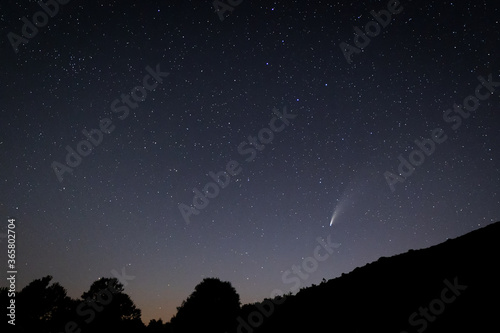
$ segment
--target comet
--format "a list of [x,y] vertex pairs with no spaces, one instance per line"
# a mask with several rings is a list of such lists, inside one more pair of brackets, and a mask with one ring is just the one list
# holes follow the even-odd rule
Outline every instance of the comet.
[[344,210],[348,201],[348,199],[345,195],[338,203],[334,210],[334,211],[331,218],[330,225],[331,226],[334,224],[337,218]]
[[337,216],[336,211],[334,211],[334,212],[331,219],[330,224],[330,226],[332,226],[336,216]]
[[348,213],[355,207],[358,202],[362,202],[360,196],[362,196],[372,188],[374,189],[378,184],[376,179],[377,173],[370,169],[365,168],[358,171],[356,175],[352,178],[344,188],[342,194],[335,200],[336,204],[330,222],[330,227],[338,223],[340,219],[344,218],[344,213]]

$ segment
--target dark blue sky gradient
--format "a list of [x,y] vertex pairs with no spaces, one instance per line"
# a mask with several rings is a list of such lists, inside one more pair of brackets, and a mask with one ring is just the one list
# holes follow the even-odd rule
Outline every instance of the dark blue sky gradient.
[[[348,63],[339,46],[343,42],[354,46],[354,26],[363,27],[374,18],[369,11],[387,9],[387,1],[336,2],[332,1],[243,1],[221,22],[210,1],[113,1],[93,3],[74,0],[60,7],[58,13],[15,53],[6,35],[10,32],[21,34],[22,16],[30,17],[41,9],[35,2],[9,2],[0,4],[1,43],[0,142],[0,222],[5,233],[8,217],[17,217],[18,288],[49,273],[68,290],[70,296],[77,298],[98,278],[123,269],[136,278],[124,288],[142,312],[145,323],[154,318],[168,320],[203,277],[217,277],[231,282],[245,303],[264,299],[276,288],[288,293],[293,284],[283,279],[284,273],[313,255],[319,238],[342,244],[305,279],[300,279],[301,288],[329,279],[379,258],[436,244],[500,220],[500,143],[499,88],[454,130],[455,121],[445,122],[443,113],[476,92],[480,76],[499,82],[500,4],[496,1],[401,1],[402,11]],[[178,205],[193,206],[193,188],[201,189],[212,180],[208,172],[221,172],[234,159],[242,170],[186,225]],[[392,192],[383,174],[387,172],[398,174],[399,155],[406,159],[416,147],[415,140],[429,139],[434,128],[441,128],[447,138],[401,183]],[[71,173],[64,173],[61,183],[50,165],[55,161],[64,165],[68,146],[76,150],[79,142],[86,139],[81,130],[92,131],[107,117],[113,127]],[[269,126],[275,110],[284,111],[297,116],[258,151],[251,162],[237,150],[239,145]],[[143,83],[148,67],[170,73],[135,107],[128,106],[128,116],[110,109],[125,106],[121,98]]]

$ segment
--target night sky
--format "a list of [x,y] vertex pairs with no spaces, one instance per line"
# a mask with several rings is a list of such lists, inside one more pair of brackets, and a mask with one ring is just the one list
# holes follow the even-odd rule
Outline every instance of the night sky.
[[[32,23],[34,14],[43,9],[34,1],[9,1],[0,3],[1,46],[0,137],[0,233],[6,233],[8,217],[16,217],[18,290],[35,279],[51,274],[76,299],[99,277],[112,277],[113,270],[135,276],[124,289],[142,311],[143,322],[159,318],[168,321],[202,278],[215,277],[231,282],[245,303],[261,300],[277,289],[287,294],[294,285],[282,277],[313,254],[320,238],[339,244],[330,257],[300,281],[300,288],[339,276],[380,257],[428,247],[500,220],[500,68],[497,61],[500,49],[500,3],[496,1],[344,1],[229,1],[237,5],[218,14],[211,1],[91,1],[70,0],[46,19],[39,15],[38,33],[22,37],[23,15]],[[374,19],[370,11],[392,13],[377,17],[385,27],[369,24],[368,36],[354,34]],[[207,198],[193,197],[207,189]]]

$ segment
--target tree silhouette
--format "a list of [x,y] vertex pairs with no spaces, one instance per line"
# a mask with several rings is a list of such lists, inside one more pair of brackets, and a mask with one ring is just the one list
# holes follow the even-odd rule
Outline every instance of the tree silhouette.
[[162,319],[157,320],[153,319],[151,319],[147,327],[145,332],[148,333],[169,333],[171,332],[170,327],[170,323],[163,323]]
[[74,316],[75,301],[68,297],[65,289],[58,283],[49,284],[53,276],[47,276],[40,279],[35,280],[23,288],[16,296],[16,309],[17,313],[16,320],[16,325],[23,331],[49,332],[56,328],[64,327],[64,325],[70,318]]
[[193,332],[200,331],[214,333],[221,333],[232,330],[236,327],[236,318],[240,309],[240,299],[238,294],[232,286],[230,282],[223,282],[216,278],[206,278],[196,286],[194,292],[177,308],[178,312],[171,320],[172,328],[175,333]]
[[124,293],[123,285],[115,278],[101,278],[93,283],[90,287],[89,291],[83,293],[81,297],[84,300],[77,309],[77,313],[82,317],[86,324],[84,331],[93,332],[112,332],[116,331],[125,332],[134,332],[143,328],[144,326],[141,320],[141,310],[137,308],[128,295]]

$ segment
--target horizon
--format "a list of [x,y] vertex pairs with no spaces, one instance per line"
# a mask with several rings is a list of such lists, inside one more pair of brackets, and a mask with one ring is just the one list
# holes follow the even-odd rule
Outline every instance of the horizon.
[[[374,260],[353,268],[353,269],[348,272],[343,272],[337,276],[328,278],[322,277],[327,281],[334,280],[345,274],[349,275],[352,272],[357,268],[361,268],[377,261],[382,258],[390,258],[413,251],[425,250],[444,243],[448,240],[455,240],[471,233],[485,228],[489,226],[500,222],[500,221],[497,221],[477,228],[466,233],[452,238],[448,238],[436,244],[430,244],[429,246],[417,249],[409,249],[406,251],[394,254],[387,257],[382,256]],[[305,289],[318,284],[312,283],[309,284],[301,285],[299,291],[283,290],[283,293],[277,294],[270,293],[270,295],[262,298],[263,299],[254,299],[251,301],[245,302],[242,300],[237,288],[233,284],[233,286],[240,297],[241,306],[247,305],[251,305],[257,302],[261,302],[266,299],[271,299],[277,296],[283,296],[290,293],[293,295],[297,294],[300,290]],[[126,271],[119,272],[113,271],[110,276],[103,276],[97,279],[118,277],[118,281],[133,281],[135,277],[132,278],[128,277]],[[148,324],[150,320],[157,320],[161,319],[164,323],[169,323],[172,317],[177,313],[176,312],[167,318],[157,317],[159,318],[149,318],[147,321],[141,317],[142,322],[146,325]],[[76,300],[80,300],[83,293],[89,289],[82,289],[77,296],[71,295],[68,290],[68,296]],[[223,281],[225,281],[216,276],[207,276],[202,279],[213,278]],[[194,285],[192,289],[185,297],[183,301],[185,301],[194,290]],[[50,284],[57,283],[62,284],[53,277]],[[124,292],[128,295],[126,284],[124,287]],[[26,286],[20,286],[20,290]],[[201,279],[196,285],[202,282]],[[89,288],[91,283],[96,281],[90,281]],[[124,275],[126,279],[121,279]],[[232,281],[228,281],[232,285]],[[323,280],[318,283],[321,284]],[[41,276],[36,279],[42,278]],[[66,288],[63,284],[62,287]],[[175,306],[181,306],[181,304]]]

